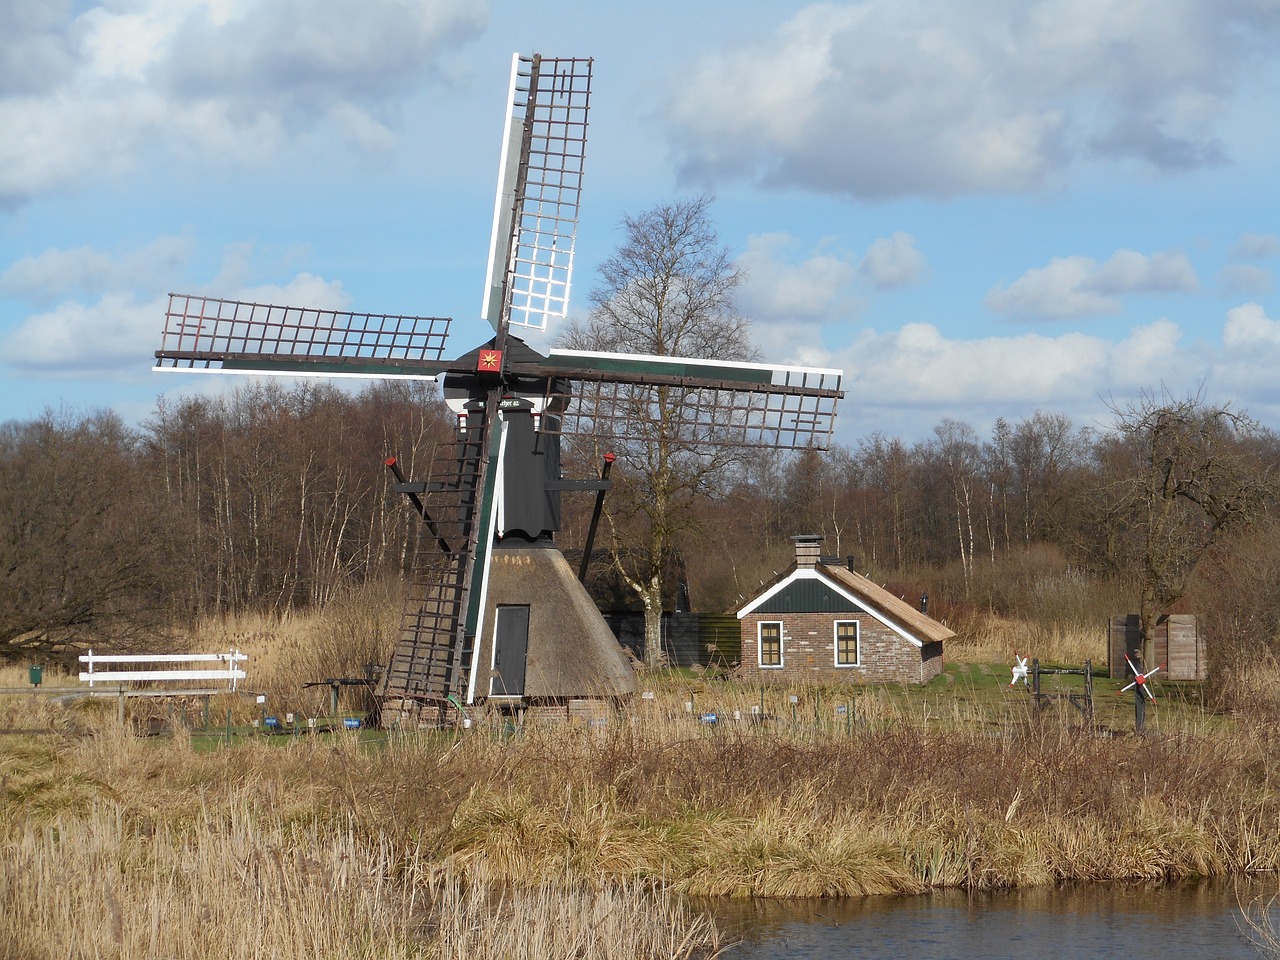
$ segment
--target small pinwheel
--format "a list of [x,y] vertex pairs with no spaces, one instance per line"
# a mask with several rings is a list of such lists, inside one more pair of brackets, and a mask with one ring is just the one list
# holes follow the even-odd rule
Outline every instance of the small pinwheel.
[[1015,651],[1016,666],[1012,667],[1012,675],[1011,686],[1014,686],[1020,679],[1024,684],[1025,687],[1028,683],[1028,658],[1018,656]]
[[1164,665],[1158,666],[1145,675],[1139,672],[1126,654],[1125,658],[1135,679],[1129,684],[1117,691],[1118,695],[1136,686],[1138,691],[1135,695],[1140,696],[1143,692],[1153,703],[1156,699],[1151,691],[1146,685],[1148,679],[1161,669]]

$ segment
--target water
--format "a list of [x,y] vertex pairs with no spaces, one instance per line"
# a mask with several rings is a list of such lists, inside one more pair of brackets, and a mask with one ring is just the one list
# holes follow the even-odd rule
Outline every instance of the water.
[[1256,882],[1161,886],[1106,885],[974,895],[952,892],[913,897],[815,901],[720,903],[713,909],[721,928],[736,945],[725,951],[725,960],[777,960],[797,958],[816,960],[980,960],[1092,960],[1096,958],[1194,958],[1198,960],[1257,960],[1265,956],[1250,941],[1239,906],[1276,892],[1275,880]]

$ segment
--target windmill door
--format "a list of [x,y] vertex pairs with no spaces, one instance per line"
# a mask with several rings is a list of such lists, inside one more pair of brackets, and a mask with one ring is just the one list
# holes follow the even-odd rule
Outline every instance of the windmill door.
[[526,605],[499,605],[496,611],[494,642],[494,666],[491,681],[490,696],[522,696],[524,692],[528,641],[530,608]]

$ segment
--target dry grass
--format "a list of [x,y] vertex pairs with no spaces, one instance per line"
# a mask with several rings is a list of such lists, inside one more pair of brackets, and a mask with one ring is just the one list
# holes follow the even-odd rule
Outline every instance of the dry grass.
[[1096,668],[1105,665],[1107,657],[1105,620],[1094,624],[1066,622],[1039,624],[1001,617],[993,614],[985,614],[973,618],[956,638],[945,646],[948,660],[971,663],[1013,663],[1015,654],[1038,658],[1041,662],[1079,665],[1089,658]]
[[1240,912],[1249,937],[1261,956],[1268,958],[1280,958],[1280,889],[1274,894],[1262,897],[1248,904],[1240,904]]
[[196,823],[183,825],[135,817],[119,804],[97,803],[83,816],[62,815],[10,838],[0,854],[0,901],[5,909],[0,957],[45,958],[306,958],[467,957],[479,960],[565,956],[619,960],[686,957],[715,945],[715,928],[667,895],[636,884],[597,888],[571,880],[548,879],[517,889],[473,868],[464,875],[430,860],[419,847],[401,845],[385,835],[365,835],[353,826],[291,825],[272,817],[256,800],[241,795],[227,809],[205,804]]
[[[468,733],[398,734],[372,741],[353,735],[264,739],[199,753],[183,738],[142,740],[115,726],[113,703],[52,704],[23,696],[52,736],[0,738],[0,945],[0,958],[191,956],[256,957],[513,956],[684,957],[715,949],[715,928],[682,905],[681,896],[831,897],[958,887],[985,889],[1076,881],[1151,880],[1280,870],[1280,762],[1274,712],[1208,722],[1197,710],[1162,714],[1149,737],[1093,737],[1062,716],[1032,717],[1004,680],[983,690],[871,688],[791,691],[661,676],[645,683],[656,696],[627,704],[602,727],[511,725],[482,710]],[[300,644],[326,625],[296,621],[284,626],[236,624],[228,636],[288,677],[290,635]],[[1080,662],[1085,635],[1064,631],[1035,653],[1045,660]],[[993,621],[980,647],[1000,662],[1020,632]],[[1250,678],[1260,691],[1280,690],[1280,673]],[[498,939],[512,929],[523,933],[520,944]]]
[[260,741],[209,753],[196,753],[185,738],[146,739],[134,736],[98,704],[81,702],[69,711],[81,726],[77,736],[9,737],[0,742],[0,958],[143,957],[477,957],[687,958],[716,952],[717,929],[657,880],[602,876],[589,870],[497,872],[487,864],[447,855],[450,812],[465,798],[450,772],[459,761],[468,767],[495,746],[490,740],[413,739],[369,747],[354,735],[302,739],[282,746]]
[[[401,586],[397,583],[371,583],[338,596],[320,613],[294,613],[278,619],[249,616],[203,624],[198,631],[199,642],[213,649],[238,648],[250,656],[247,684],[254,690],[265,693],[275,709],[315,715],[327,709],[328,688],[305,689],[302,684],[334,677],[361,678],[387,661],[399,626]],[[372,701],[362,701],[360,688],[348,688],[351,709],[371,709]]]
[[1063,881],[1165,879],[1280,869],[1280,755],[1269,727],[1241,725],[1231,736],[1192,733],[1116,739],[1085,738],[1065,723],[1042,723],[990,732],[982,727],[936,729],[901,715],[848,732],[782,723],[701,725],[670,699],[658,699],[651,718],[621,713],[604,728],[530,726],[511,734],[490,717],[466,735],[403,735],[371,745],[353,736],[252,743],[201,755],[181,741],[146,741],[122,734],[106,719],[96,737],[12,741],[0,746],[1,808],[11,838],[24,843],[56,823],[60,834],[109,804],[125,821],[183,837],[212,823],[250,820],[257,835],[285,839],[299,829],[316,850],[337,835],[379,851],[385,845],[440,868],[531,889],[550,876],[591,889],[659,888],[700,895],[798,897],[917,891],[931,886],[1010,887]]

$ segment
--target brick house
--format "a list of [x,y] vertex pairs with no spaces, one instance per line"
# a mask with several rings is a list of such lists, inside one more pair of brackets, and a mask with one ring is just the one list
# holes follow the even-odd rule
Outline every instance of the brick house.
[[943,663],[943,642],[955,635],[953,631],[862,575],[841,565],[823,562],[820,555],[821,536],[795,536],[795,566],[769,584],[737,611],[742,643],[738,675],[748,680],[815,680],[827,682],[892,682],[923,683],[940,674]]

